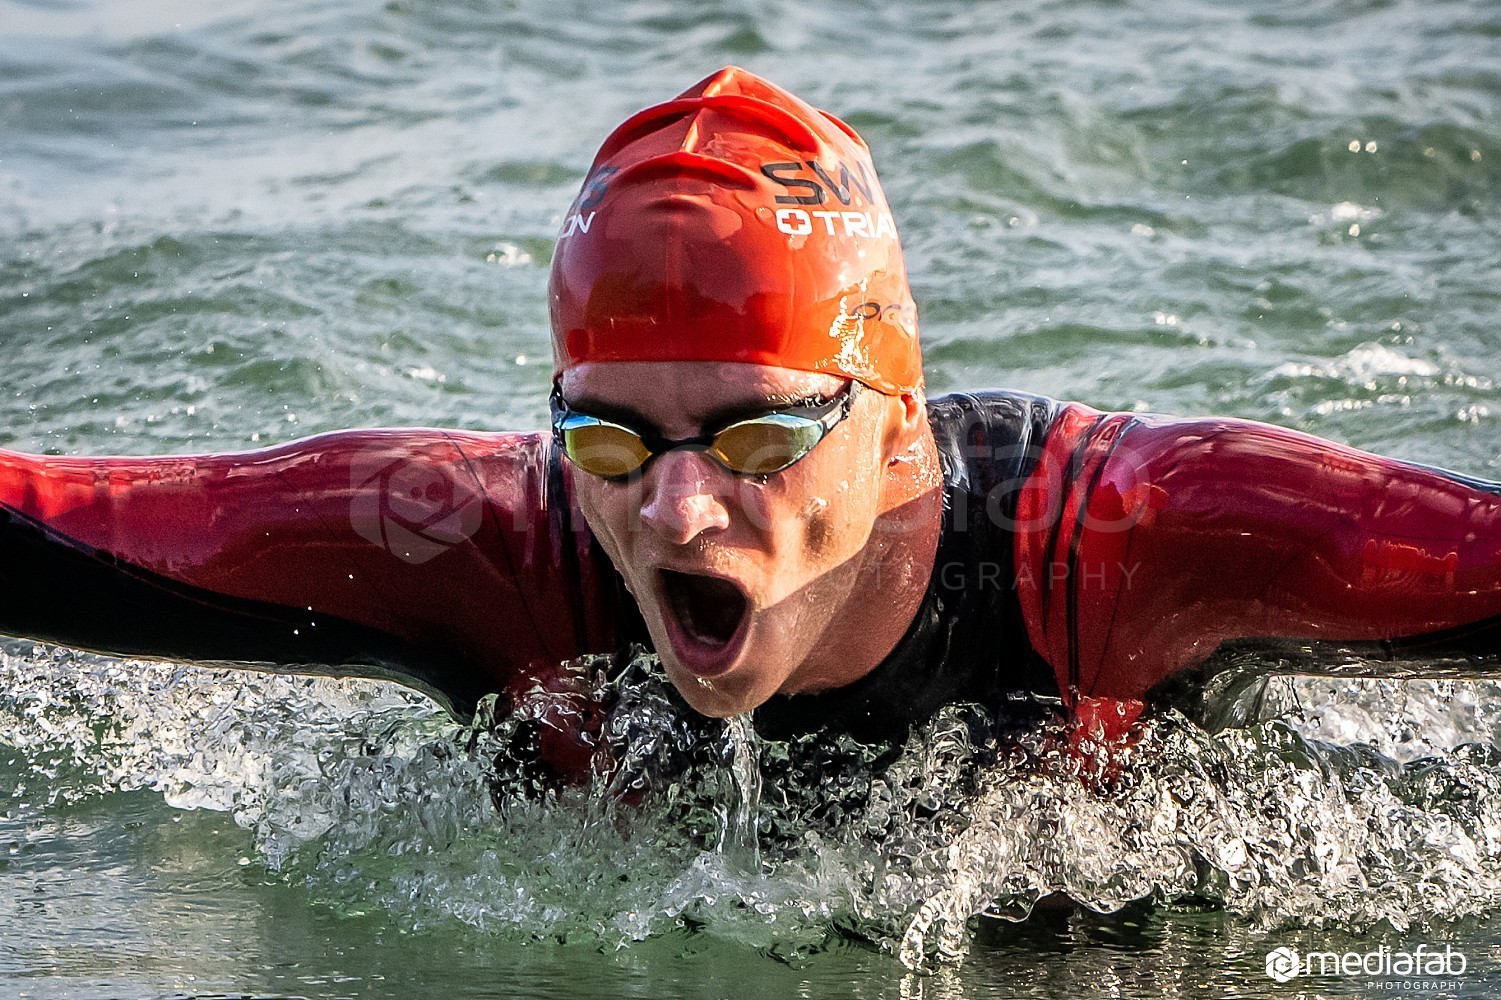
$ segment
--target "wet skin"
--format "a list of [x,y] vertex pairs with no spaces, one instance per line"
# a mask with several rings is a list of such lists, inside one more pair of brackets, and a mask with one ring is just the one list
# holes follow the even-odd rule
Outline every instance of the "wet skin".
[[[735,475],[698,450],[684,448],[655,457],[634,480],[614,483],[573,468],[580,509],[637,601],[670,679],[694,709],[718,718],[749,711],[776,693],[797,694],[844,686],[869,672],[893,649],[916,613],[933,566],[941,520],[941,473],[922,398],[865,391],[856,398],[850,414],[802,459],[780,472],[755,477]],[[565,371],[560,388],[574,409],[641,427],[651,425],[670,440],[695,437],[732,419],[801,401],[831,399],[845,384],[835,377],[770,366],[713,362],[592,362]]]

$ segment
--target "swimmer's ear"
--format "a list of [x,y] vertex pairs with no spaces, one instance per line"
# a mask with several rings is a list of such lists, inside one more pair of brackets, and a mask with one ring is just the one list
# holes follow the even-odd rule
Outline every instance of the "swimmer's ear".
[[928,427],[924,397],[920,389],[914,391],[884,398],[887,409],[884,446],[886,463],[891,464],[908,453]]

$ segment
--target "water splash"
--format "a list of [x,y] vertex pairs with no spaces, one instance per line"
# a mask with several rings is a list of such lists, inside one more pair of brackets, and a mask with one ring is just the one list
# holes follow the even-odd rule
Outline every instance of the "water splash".
[[610,948],[683,929],[741,943],[790,961],[853,938],[924,969],[963,957],[980,922],[1024,919],[1044,896],[1061,894],[1094,911],[1112,912],[1135,900],[1223,908],[1257,929],[1293,924],[1357,929],[1461,917],[1501,906],[1501,710],[1495,681],[1279,679],[1244,725],[1214,733],[1171,710],[1155,714],[1099,769],[1099,749],[1081,745],[1059,722],[1013,724],[968,705],[948,706],[901,744],[869,745],[824,732],[778,742],[757,737],[749,719],[705,720],[687,709],[649,656],[615,672],[607,659],[579,664],[593,695],[612,705],[598,740],[596,778],[580,787],[556,788],[539,773],[529,732],[540,712],[526,701],[504,719],[484,710],[468,731],[447,722],[428,701],[388,684],[250,674],[100,658],[28,645],[0,656],[0,737],[25,763],[11,798],[37,806],[130,788],[155,788],[177,807],[227,810],[255,836],[266,865],[326,904],[358,912],[379,905],[411,929],[461,922],[498,936],[593,941]]
[[759,759],[760,744],[750,714],[743,714],[726,719],[725,732],[732,749],[731,773],[737,794],[733,804],[733,816],[726,810],[724,825],[720,836],[719,851],[748,860],[750,869],[759,872],[761,865],[760,843],[757,829],[762,787]]

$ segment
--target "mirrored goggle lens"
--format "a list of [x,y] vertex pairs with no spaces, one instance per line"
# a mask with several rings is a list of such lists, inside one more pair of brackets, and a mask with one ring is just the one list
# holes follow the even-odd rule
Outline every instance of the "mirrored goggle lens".
[[570,460],[586,472],[608,478],[627,476],[641,467],[652,454],[638,434],[621,426],[591,418],[575,418],[565,422],[561,429],[564,448]]
[[714,439],[711,451],[726,467],[735,472],[748,475],[764,475],[782,470],[805,455],[822,437],[823,428],[817,421],[786,414],[769,414],[765,416],[734,424],[721,431]]

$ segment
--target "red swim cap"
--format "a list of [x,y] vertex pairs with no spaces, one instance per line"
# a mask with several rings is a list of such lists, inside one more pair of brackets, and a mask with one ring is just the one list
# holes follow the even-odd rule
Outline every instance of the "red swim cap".
[[911,392],[923,384],[916,318],[895,226],[863,141],[850,127],[742,68],[726,67],[667,103],[643,110],[623,123],[605,140],[562,227],[552,264],[550,298],[556,373],[586,361],[721,361],[759,363],[853,378],[885,393]]

